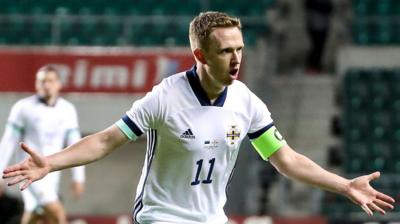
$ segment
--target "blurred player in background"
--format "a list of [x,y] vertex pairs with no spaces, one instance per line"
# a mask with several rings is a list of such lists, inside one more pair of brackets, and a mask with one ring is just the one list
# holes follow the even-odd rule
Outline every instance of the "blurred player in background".
[[226,193],[235,165],[240,145],[246,134],[262,158],[271,162],[283,175],[345,196],[361,207],[370,216],[375,211],[384,214],[386,209],[393,209],[394,199],[372,188],[369,182],[379,177],[379,172],[349,180],[329,172],[325,170],[306,157],[294,151],[281,136],[274,124],[266,105],[241,82],[237,80],[244,46],[240,20],[224,13],[214,12],[206,12],[199,15],[191,22],[189,33],[191,48],[197,64],[190,70],[173,75],[165,79],[143,98],[135,102],[130,110],[118,122],[106,129],[83,139],[65,150],[50,156],[41,156],[25,144],[21,145],[22,149],[30,154],[30,158],[5,170],[3,178],[15,177],[9,181],[9,185],[23,182],[22,190],[35,181],[45,176],[50,172],[89,163],[102,158],[126,142],[133,141],[147,131],[148,144],[146,157],[133,208],[133,218],[135,223],[201,223],[214,224],[228,223],[223,209],[226,199]]
[[[32,96],[19,100],[12,108],[5,128],[5,132],[0,143],[0,169],[5,168],[10,159],[13,152],[18,146],[21,141],[40,149],[40,153],[45,156],[56,153],[66,146],[75,143],[81,138],[78,126],[78,120],[75,107],[69,102],[59,96],[61,85],[60,78],[57,70],[50,66],[44,66],[37,71],[36,78],[36,94]],[[66,223],[66,213],[58,197],[58,191],[61,172],[54,172],[41,180],[31,185],[27,190],[22,192],[24,204],[24,214],[22,218],[22,224],[31,223],[37,219],[35,212],[38,209],[43,209],[42,216],[51,223]],[[74,196],[79,197],[84,189],[84,166],[73,168],[73,181],[72,188]],[[16,154],[17,161],[21,161],[26,158],[26,154],[18,150]]]

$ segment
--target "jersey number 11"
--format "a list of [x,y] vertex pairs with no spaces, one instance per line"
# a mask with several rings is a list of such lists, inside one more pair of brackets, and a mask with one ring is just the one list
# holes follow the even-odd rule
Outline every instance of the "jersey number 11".
[[211,177],[214,166],[215,160],[215,158],[209,160],[209,164],[210,164],[208,173],[207,178],[207,179],[200,181],[199,178],[203,163],[203,159],[199,160],[196,162],[197,166],[197,170],[195,180],[191,182],[191,184],[192,186],[197,185],[201,183],[205,184],[209,184],[212,183]]

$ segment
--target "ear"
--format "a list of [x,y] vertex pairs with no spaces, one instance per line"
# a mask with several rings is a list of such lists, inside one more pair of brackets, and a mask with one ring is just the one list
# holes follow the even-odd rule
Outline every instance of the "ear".
[[199,48],[196,48],[193,53],[194,53],[195,58],[203,64],[207,64],[207,62],[204,56],[204,52]]

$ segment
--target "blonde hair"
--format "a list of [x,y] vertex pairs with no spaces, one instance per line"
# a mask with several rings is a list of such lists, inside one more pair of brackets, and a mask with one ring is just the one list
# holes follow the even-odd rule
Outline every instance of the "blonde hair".
[[208,38],[210,34],[215,28],[222,27],[236,27],[241,31],[241,23],[239,18],[229,16],[228,14],[220,12],[208,11],[210,12],[203,12],[201,13],[191,21],[189,29],[189,37],[191,49],[194,50],[197,48],[207,49],[207,44]]

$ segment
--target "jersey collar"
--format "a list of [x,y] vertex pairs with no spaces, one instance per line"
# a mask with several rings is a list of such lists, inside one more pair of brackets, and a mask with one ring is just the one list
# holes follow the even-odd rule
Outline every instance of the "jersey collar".
[[56,100],[54,104],[55,105],[48,105],[46,102],[41,96],[37,95],[36,95],[38,102],[43,104],[48,107],[55,107],[58,101],[58,97]]
[[194,65],[190,70],[186,71],[186,75],[189,81],[191,87],[195,95],[202,106],[216,106],[221,107],[223,106],[227,96],[227,92],[228,88],[226,86],[212,105],[204,89],[202,88],[198,75],[196,71],[196,65]]

